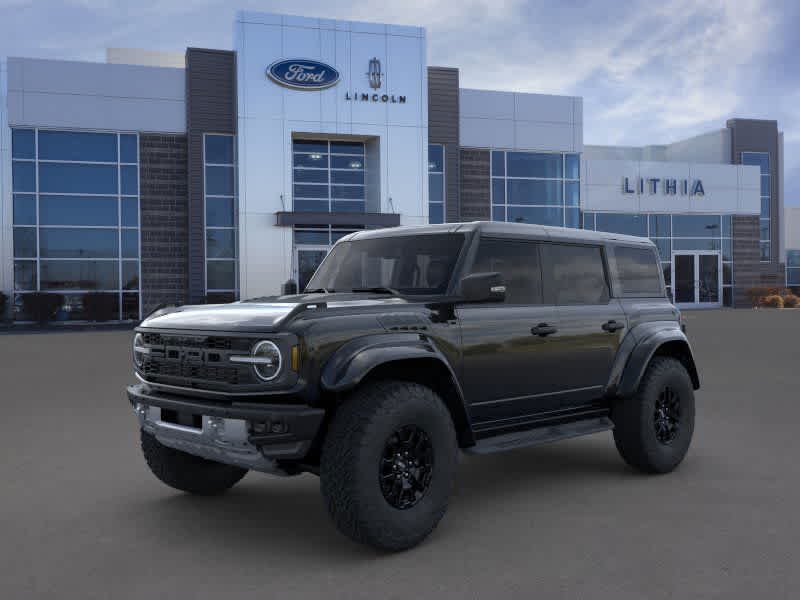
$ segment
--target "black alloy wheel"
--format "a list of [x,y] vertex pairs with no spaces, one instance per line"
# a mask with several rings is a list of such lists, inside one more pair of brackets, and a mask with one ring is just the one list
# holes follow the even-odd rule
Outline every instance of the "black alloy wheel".
[[654,417],[654,426],[657,440],[663,444],[671,444],[677,436],[680,428],[681,408],[680,398],[676,391],[669,386],[665,386],[661,392],[655,404]]
[[386,441],[380,462],[379,474],[381,490],[386,501],[394,508],[403,510],[413,507],[422,499],[430,486],[433,470],[433,448],[430,440],[425,431],[414,425],[407,425],[393,432]]

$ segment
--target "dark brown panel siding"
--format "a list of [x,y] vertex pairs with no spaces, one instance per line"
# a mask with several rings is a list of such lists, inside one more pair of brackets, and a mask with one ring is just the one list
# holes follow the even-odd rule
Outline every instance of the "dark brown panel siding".
[[140,204],[141,226],[141,291],[142,313],[144,317],[160,304],[183,304],[187,302],[188,286],[188,230],[187,175],[187,142],[186,135],[140,134]]
[[234,52],[228,51],[188,48],[186,55],[186,81],[188,164],[189,280],[189,301],[202,302],[205,295],[205,247],[204,224],[203,154],[203,133],[218,133],[235,134],[237,123],[236,74],[236,56]]
[[460,151],[461,185],[461,213],[459,221],[491,220],[490,191],[490,154],[489,150],[463,149]]
[[433,144],[443,144],[445,151],[445,221],[450,222],[460,221],[460,163],[459,140],[459,72],[457,68],[428,67],[428,98],[429,142]]

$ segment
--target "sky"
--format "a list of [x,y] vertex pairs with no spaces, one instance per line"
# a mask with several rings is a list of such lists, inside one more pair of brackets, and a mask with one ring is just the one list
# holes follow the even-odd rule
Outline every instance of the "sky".
[[785,136],[785,203],[800,205],[800,36],[795,26],[800,20],[800,2],[789,0],[682,0],[634,1],[412,0],[346,2],[341,0],[233,0],[139,0],[132,2],[105,0],[48,1],[0,0],[0,55],[103,61],[106,47],[131,47],[182,52],[187,46],[231,49],[234,12],[240,9],[423,26],[428,30],[428,65],[459,67],[461,87],[583,96],[584,102],[584,140],[585,144],[622,145],[664,144],[724,126],[730,117],[776,119]]

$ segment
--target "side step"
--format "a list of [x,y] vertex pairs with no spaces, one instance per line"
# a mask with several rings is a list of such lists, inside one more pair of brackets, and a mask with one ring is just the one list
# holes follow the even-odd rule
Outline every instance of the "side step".
[[465,453],[481,455],[547,443],[609,430],[613,428],[613,422],[607,417],[598,417],[561,424],[541,427],[525,431],[516,432],[479,440],[475,446],[465,449]]

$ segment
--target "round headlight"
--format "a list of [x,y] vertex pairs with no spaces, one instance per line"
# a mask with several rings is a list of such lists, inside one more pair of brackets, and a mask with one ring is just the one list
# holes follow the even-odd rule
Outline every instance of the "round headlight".
[[272,341],[260,341],[254,347],[252,353],[254,360],[254,369],[257,376],[264,381],[269,381],[275,378],[279,374],[282,363],[281,354],[277,346]]
[[141,333],[137,333],[134,337],[133,344],[133,359],[136,367],[141,368],[143,364],[144,360],[145,352],[145,344],[143,335]]

